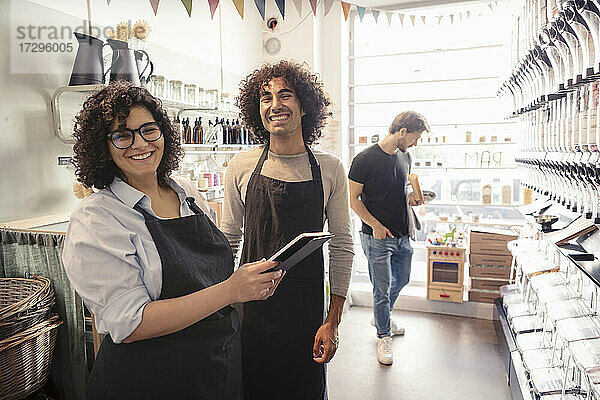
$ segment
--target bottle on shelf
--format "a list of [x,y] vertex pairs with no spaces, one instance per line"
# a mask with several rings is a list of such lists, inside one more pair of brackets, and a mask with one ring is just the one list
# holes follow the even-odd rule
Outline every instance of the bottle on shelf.
[[189,118],[186,119],[185,130],[185,143],[189,143],[188,144],[192,143],[192,131],[190,126],[190,122]]
[[198,121],[198,143],[200,144],[204,144],[204,129],[202,125],[202,119],[203,118],[199,117]]
[[192,137],[192,143],[195,144],[199,144],[199,121],[197,117],[195,120]]

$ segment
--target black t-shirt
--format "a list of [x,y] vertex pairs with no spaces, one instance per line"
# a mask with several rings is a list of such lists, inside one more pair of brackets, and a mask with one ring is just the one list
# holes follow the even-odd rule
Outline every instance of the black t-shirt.
[[[406,236],[408,232],[408,214],[406,198],[406,181],[410,166],[410,154],[398,151],[393,156],[385,152],[376,144],[360,152],[352,162],[349,172],[349,179],[363,185],[361,200],[371,214],[388,229],[396,237]],[[369,235],[373,234],[372,228],[363,221],[362,232]]]

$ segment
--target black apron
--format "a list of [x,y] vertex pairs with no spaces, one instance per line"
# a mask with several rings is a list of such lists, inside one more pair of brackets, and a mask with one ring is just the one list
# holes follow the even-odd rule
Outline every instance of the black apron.
[[[160,337],[128,343],[115,344],[107,334],[103,341],[91,374],[87,392],[87,399],[179,399],[188,398],[208,400],[241,400],[241,356],[238,312],[228,306],[183,330]],[[222,233],[194,202],[194,198],[186,198],[194,215],[179,218],[162,220],[157,218],[136,205],[135,209],[144,215],[145,221],[158,251],[162,265],[162,287],[159,299],[180,297],[211,286],[227,279],[233,273],[233,254],[228,242]]]
[[[323,323],[324,301],[324,272],[323,253],[321,248],[287,272],[274,294],[266,300],[245,303],[243,309],[242,344],[243,386],[245,400],[296,399],[306,400],[325,399],[325,365],[314,362],[312,351],[316,332]],[[313,180],[301,182],[286,182],[266,177],[260,174],[269,149],[267,144],[249,181],[245,199],[244,242],[240,263],[252,262],[272,255],[300,233],[322,231],[324,197],[320,167],[311,150],[307,148]]]

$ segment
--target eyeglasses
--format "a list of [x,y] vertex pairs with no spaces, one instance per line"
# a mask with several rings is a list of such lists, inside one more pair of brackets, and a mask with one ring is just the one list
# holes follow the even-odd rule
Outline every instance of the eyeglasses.
[[133,145],[135,133],[138,132],[143,139],[147,142],[153,142],[159,140],[162,136],[162,132],[158,123],[156,122],[148,122],[135,129],[122,128],[116,131],[107,134],[107,136],[115,147],[119,149],[127,149]]

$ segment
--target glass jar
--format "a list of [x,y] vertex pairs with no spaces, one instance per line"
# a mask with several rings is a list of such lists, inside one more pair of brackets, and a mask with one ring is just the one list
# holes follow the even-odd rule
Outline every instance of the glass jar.
[[589,86],[588,109],[588,141],[590,151],[598,152],[598,132],[597,121],[599,98],[599,88],[600,86],[598,81],[593,81]]
[[170,98],[175,101],[181,101],[182,99],[182,81],[178,80],[172,80],[169,82],[170,94]]
[[165,97],[166,87],[166,82],[164,77],[159,75],[153,75],[150,79],[150,91],[154,96],[159,97]]
[[194,84],[186,84],[184,85],[185,97],[185,102],[196,105],[197,104],[196,91],[196,85]]
[[205,96],[205,92],[204,88],[200,87],[198,87],[198,91],[197,102],[200,106],[204,106],[206,103]]
[[588,150],[588,121],[589,88],[590,84],[586,84],[579,88],[579,94],[580,98],[579,103],[579,119],[578,117],[579,127],[580,149],[586,151]]

